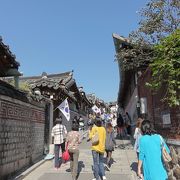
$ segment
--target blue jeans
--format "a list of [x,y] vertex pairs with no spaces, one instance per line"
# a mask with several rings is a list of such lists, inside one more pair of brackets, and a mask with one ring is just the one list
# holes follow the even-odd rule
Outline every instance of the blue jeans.
[[105,176],[104,163],[103,165],[104,154],[97,152],[93,150],[92,151],[93,160],[93,164],[94,178],[95,176],[96,180],[99,180],[99,176]]
[[54,144],[54,148],[55,158],[55,162],[54,160],[55,164],[54,166],[57,168],[61,167],[60,166],[60,159],[59,154],[60,148],[61,146],[61,151],[64,152],[65,150],[65,142],[61,144]]

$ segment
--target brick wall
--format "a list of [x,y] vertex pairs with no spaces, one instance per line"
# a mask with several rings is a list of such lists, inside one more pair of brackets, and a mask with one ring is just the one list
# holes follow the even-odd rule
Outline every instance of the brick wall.
[[[161,100],[164,96],[166,92],[166,88],[164,87],[161,89],[155,94],[155,93],[151,91],[151,89],[146,86],[145,83],[149,81],[151,77],[151,72],[149,68],[142,74],[142,75],[138,80],[139,97],[146,97],[147,99],[147,116],[149,120],[151,120],[154,125],[156,130],[165,137],[167,138],[178,139],[180,140],[180,107],[172,108],[170,108],[167,104],[167,103],[161,101]],[[170,117],[171,123],[166,125],[164,124],[163,123],[163,115],[165,115],[166,114],[170,114]]]
[[[170,108],[167,104],[162,102],[160,99],[164,94],[163,89],[159,91],[158,94],[157,94],[153,96],[154,102],[154,110],[155,126],[158,131],[159,132],[165,137],[167,138],[178,139],[180,140],[180,108],[178,107],[174,108]],[[170,119],[171,123],[166,125],[167,124],[163,124],[163,116],[164,114],[168,114],[170,115]]]
[[38,105],[34,105],[30,103],[21,101],[14,98],[3,95],[0,94],[0,179],[6,179],[16,172],[25,167],[30,165],[43,155],[44,145],[44,137],[45,107]]

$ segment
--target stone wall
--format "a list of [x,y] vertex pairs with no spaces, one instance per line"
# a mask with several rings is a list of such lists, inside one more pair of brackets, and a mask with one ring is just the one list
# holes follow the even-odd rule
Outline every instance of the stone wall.
[[[167,104],[167,103],[161,101],[165,93],[165,87],[164,89],[162,88],[158,93],[153,96],[153,105],[154,111],[153,109],[154,115],[153,113],[155,127],[158,132],[162,135],[167,138],[175,139],[179,139],[180,141],[180,108],[178,107],[169,107]],[[168,116],[170,117],[166,120],[165,121],[164,116]]]
[[172,161],[167,164],[166,165],[168,172],[168,176],[169,176],[168,180],[179,180],[180,178],[180,142],[175,140],[168,140],[167,142],[171,152]]
[[[43,155],[44,145],[45,109],[43,105],[33,104],[27,101],[28,102],[23,101],[4,95],[0,94],[0,179],[6,179],[15,173],[23,168],[28,166],[32,164],[39,158]],[[26,98],[21,98],[24,99]]]

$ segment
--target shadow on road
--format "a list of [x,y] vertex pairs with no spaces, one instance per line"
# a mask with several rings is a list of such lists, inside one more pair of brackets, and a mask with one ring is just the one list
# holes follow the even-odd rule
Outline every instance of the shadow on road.
[[85,168],[84,162],[83,161],[79,161],[78,164],[78,172],[79,174],[82,170],[82,168]]
[[[83,161],[79,161],[78,164],[78,178],[80,173],[81,173],[83,167],[84,169],[85,167],[84,162]],[[65,170],[67,171],[65,172],[71,172],[71,169],[69,168]]]
[[116,139],[117,142],[118,140],[117,148],[121,149],[121,150],[125,149],[124,150],[128,149],[132,149],[134,145],[134,141],[133,137],[128,135],[129,136],[122,136],[124,137],[116,136],[115,140]]
[[82,170],[82,168],[85,168],[84,162],[83,161],[79,161],[78,164],[78,172],[77,179],[78,179],[80,174]]

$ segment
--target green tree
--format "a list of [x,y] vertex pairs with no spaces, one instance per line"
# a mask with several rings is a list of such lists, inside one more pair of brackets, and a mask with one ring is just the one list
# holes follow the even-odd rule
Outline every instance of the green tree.
[[123,61],[123,68],[126,69],[136,69],[141,68],[148,65],[152,60],[153,55],[153,46],[158,43],[159,43],[160,40],[174,32],[176,29],[180,28],[180,10],[179,12],[180,6],[180,1],[178,0],[150,0],[146,5],[146,6],[139,11],[139,13],[141,17],[141,19],[139,23],[139,28],[129,34],[129,46],[125,48],[120,49],[119,53],[117,55],[116,59],[119,60]]
[[25,91],[29,93],[31,92],[31,88],[29,84],[26,82],[20,82],[19,85],[19,89],[23,91]]
[[165,38],[158,44],[154,46],[154,57],[152,62],[150,65],[152,72],[152,79],[151,83],[147,83],[147,85],[151,87],[156,90],[157,90],[162,87],[162,85],[166,87],[166,92],[164,97],[163,100],[166,100],[169,104],[171,106],[176,106],[180,105],[180,28],[173,33],[169,36]]
[[180,13],[180,1],[178,0],[151,0],[147,3],[146,7],[142,8],[140,12],[141,17],[141,21],[139,23],[139,27],[137,31],[137,32],[130,34],[130,36],[136,34],[137,34],[137,38],[135,35],[135,38],[141,40],[143,39],[142,43],[147,42],[151,44],[156,44],[163,38],[169,35],[179,28],[180,22],[180,17],[179,19]]
[[[140,10],[141,21],[139,23],[139,28],[131,33],[130,32],[128,45],[121,49],[117,55],[117,60],[121,61],[123,65],[122,68],[126,70],[132,69],[138,71],[146,68],[150,65],[152,69],[153,77],[152,82],[148,85],[157,90],[157,89],[161,87],[162,83],[166,83],[167,87],[167,92],[163,100],[167,100],[170,105],[178,105],[179,103],[178,95],[179,83],[178,79],[179,75],[177,72],[179,71],[179,58],[178,60],[179,52],[178,54],[179,45],[178,41],[175,42],[176,46],[172,42],[179,37],[180,19],[180,0],[150,0],[145,7]],[[162,64],[163,68],[160,68]]]
[[[19,89],[26,92],[30,93],[31,92],[31,88],[29,84],[26,82],[19,82]],[[7,82],[13,86],[15,86],[14,83],[14,79],[12,79]]]

